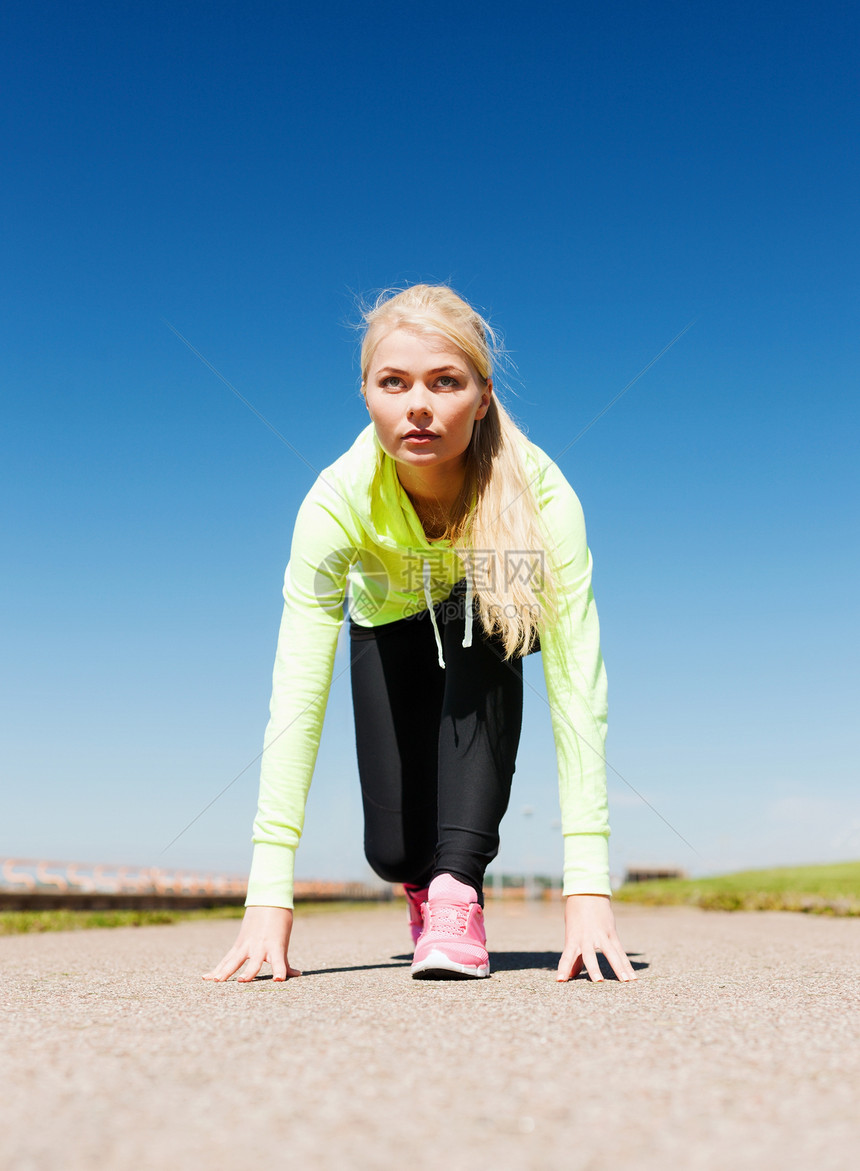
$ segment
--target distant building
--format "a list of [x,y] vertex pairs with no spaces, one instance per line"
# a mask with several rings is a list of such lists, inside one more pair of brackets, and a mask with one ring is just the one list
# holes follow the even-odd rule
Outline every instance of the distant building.
[[625,872],[624,879],[624,884],[667,879],[684,879],[688,877],[687,872],[681,868],[669,865],[663,866],[655,866],[628,866]]

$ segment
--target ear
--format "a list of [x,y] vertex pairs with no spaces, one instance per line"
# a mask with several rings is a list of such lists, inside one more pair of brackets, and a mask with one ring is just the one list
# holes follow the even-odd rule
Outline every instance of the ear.
[[489,408],[492,397],[493,389],[492,379],[488,379],[482,394],[480,404],[475,416],[476,421],[482,419],[486,415]]

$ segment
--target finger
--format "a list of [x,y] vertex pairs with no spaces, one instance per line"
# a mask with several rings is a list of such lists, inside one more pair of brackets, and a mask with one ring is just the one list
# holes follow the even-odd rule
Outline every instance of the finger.
[[601,949],[610,964],[614,973],[619,980],[625,981],[637,978],[625,953],[621,947],[608,942],[603,945]]
[[216,968],[202,977],[205,979],[209,979],[220,982],[225,980],[240,968],[248,957],[247,953],[243,951],[237,951],[232,948]]
[[237,977],[237,982],[251,982],[256,978],[265,960],[265,955],[257,957],[249,957],[247,967],[243,973]]
[[581,953],[576,949],[570,949],[563,952],[558,966],[557,975],[558,982],[565,982],[575,977],[581,969],[582,963]]
[[211,980],[216,981],[224,979],[224,963],[223,962],[216,968],[204,974],[202,978],[206,980]]
[[612,930],[601,944],[601,948],[619,979],[636,979],[637,975],[616,933]]
[[281,968],[279,975],[274,975],[274,968],[273,968],[272,980],[291,980],[296,975],[302,975],[298,967],[292,967],[288,964]]
[[608,946],[604,951],[616,975],[622,980],[636,980],[638,976],[620,942]]
[[600,969],[596,954],[593,948],[583,948],[583,962],[590,978],[592,982],[602,982],[604,978]]
[[303,975],[301,971],[290,966],[288,960],[279,958],[277,962],[269,961],[272,965],[273,975],[273,980],[280,981]]

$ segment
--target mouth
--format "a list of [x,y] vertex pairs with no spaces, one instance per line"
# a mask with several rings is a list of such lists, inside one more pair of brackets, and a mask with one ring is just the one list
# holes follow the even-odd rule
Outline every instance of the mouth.
[[404,435],[404,439],[426,440],[438,438],[437,434],[429,430],[416,429],[409,432]]

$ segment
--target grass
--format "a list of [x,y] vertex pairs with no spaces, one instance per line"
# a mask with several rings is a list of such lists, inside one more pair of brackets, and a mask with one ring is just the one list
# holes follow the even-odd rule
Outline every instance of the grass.
[[[74,910],[14,911],[0,912],[0,936],[6,935],[101,928],[157,925],[188,921],[194,919],[218,920],[223,919],[242,919],[244,912],[243,906],[226,906],[191,911],[166,909],[150,910],[110,910],[92,911]],[[367,909],[389,904],[372,902],[331,901],[323,902],[297,903],[297,910],[302,916],[358,908]]]
[[[662,880],[624,885],[613,894],[615,901],[648,905],[689,905],[718,910],[783,910],[839,916],[860,916],[860,861],[839,864],[747,871],[707,878]],[[191,911],[163,909],[155,910],[76,911],[72,910],[0,912],[0,936],[25,933],[176,923],[193,919],[241,919],[245,908],[229,906]],[[303,916],[359,908],[366,910],[390,905],[386,902],[301,902],[296,909]]]
[[698,879],[674,879],[626,884],[613,894],[616,901],[649,905],[689,905],[718,910],[784,910],[840,916],[860,916],[860,861],[817,866],[788,867],[749,871]]

